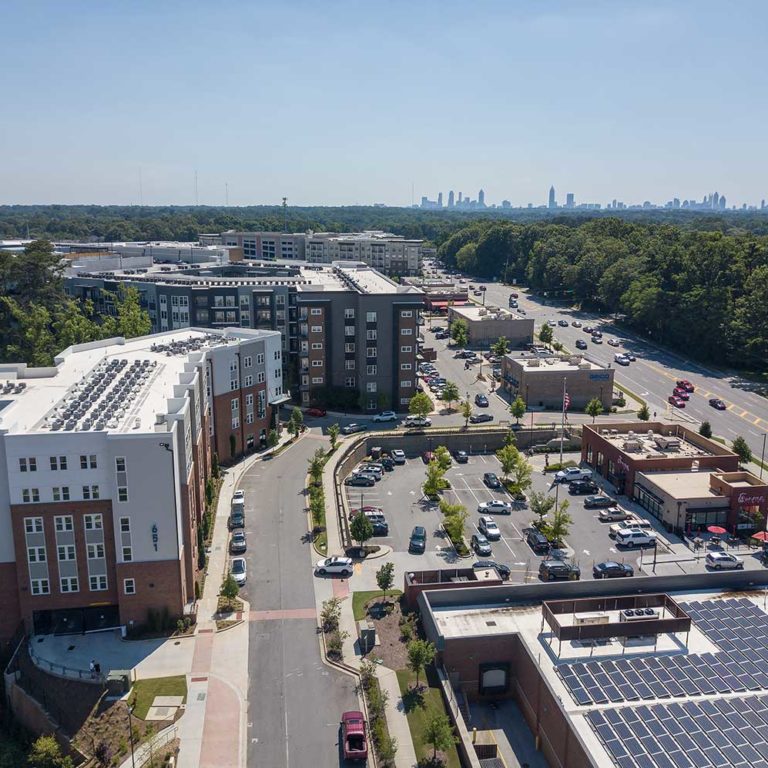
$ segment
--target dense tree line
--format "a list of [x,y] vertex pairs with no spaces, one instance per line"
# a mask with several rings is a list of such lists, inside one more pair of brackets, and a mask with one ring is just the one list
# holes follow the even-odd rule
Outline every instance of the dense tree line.
[[47,241],[34,241],[21,253],[0,252],[0,362],[24,362],[31,366],[49,366],[59,352],[71,345],[117,336],[132,337],[147,334],[152,330],[148,314],[141,308],[138,293],[135,289],[128,288],[115,297],[116,315],[98,316],[90,302],[81,303],[67,296],[64,290],[60,257],[54,254],[51,243]]
[[723,362],[763,371],[768,360],[768,236],[736,232],[690,230],[670,224],[635,223],[615,218],[598,218],[573,225],[539,222],[530,224],[476,222],[456,232],[439,247],[438,255],[444,262],[480,276],[513,279],[551,297],[564,298],[582,306],[621,316],[628,325],[657,341],[707,361]]

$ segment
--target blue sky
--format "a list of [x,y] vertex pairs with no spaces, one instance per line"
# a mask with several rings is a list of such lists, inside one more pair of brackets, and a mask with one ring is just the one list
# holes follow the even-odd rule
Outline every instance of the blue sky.
[[571,190],[579,202],[635,201],[695,197],[717,190],[735,204],[768,198],[768,155],[766,151],[768,3],[758,0],[700,2],[500,1],[258,2],[167,0],[37,2],[8,0],[2,4],[2,62],[0,84],[4,107],[0,128],[0,203],[138,203],[141,174],[144,204],[195,203],[195,170],[200,204],[223,204],[228,183],[230,205],[278,203],[284,194],[292,204],[410,204],[412,184],[417,199],[453,189],[474,196],[484,186],[487,202],[543,203],[551,183],[561,199]]

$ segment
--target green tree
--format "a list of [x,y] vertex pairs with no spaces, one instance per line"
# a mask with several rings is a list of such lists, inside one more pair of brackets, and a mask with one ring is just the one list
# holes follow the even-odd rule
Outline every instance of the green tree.
[[450,333],[452,341],[453,340],[457,347],[462,348],[466,347],[469,338],[467,322],[461,318],[455,318],[451,324]]
[[549,325],[545,323],[541,328],[538,335],[541,342],[545,344],[550,344],[553,339],[553,330]]
[[350,524],[350,534],[354,540],[358,542],[361,547],[373,536],[373,526],[369,518],[361,510],[352,520]]
[[391,562],[387,562],[380,567],[376,572],[376,579],[378,587],[384,594],[385,600],[387,597],[387,593],[392,589],[394,582],[394,564]]
[[446,482],[444,478],[444,471],[436,460],[431,460],[426,467],[426,479],[423,485],[423,491],[426,497],[434,499],[439,496],[439,494],[446,486]]
[[518,459],[519,453],[518,449],[513,445],[505,445],[495,453],[500,463],[503,479],[506,481],[515,468]]
[[328,433],[330,440],[330,445],[331,451],[334,451],[337,445],[340,432],[340,427],[338,423],[333,423],[328,428]]
[[117,302],[117,335],[127,338],[133,338],[147,335],[151,333],[151,321],[147,312],[141,308],[139,291],[135,287],[123,286],[120,291]]
[[643,403],[637,413],[637,418],[642,421],[649,421],[650,417],[650,411],[647,403]]
[[468,426],[469,420],[472,415],[472,404],[468,398],[461,403],[461,414],[465,421],[465,428],[469,427]]
[[699,434],[707,438],[712,438],[712,430],[711,425],[709,421],[704,421],[700,426],[699,430]]
[[434,450],[434,457],[442,471],[445,472],[451,467],[452,462],[450,453],[446,447],[441,445]]
[[460,398],[460,393],[457,385],[452,382],[447,382],[443,390],[442,397],[443,400],[448,403],[448,407],[449,411],[453,411],[452,404]]
[[237,597],[239,593],[239,587],[234,577],[229,572],[223,581],[220,591],[221,596],[228,599],[233,599]]
[[220,475],[220,468],[218,455],[215,451],[212,455],[211,473],[214,478],[218,479]]
[[273,448],[277,446],[279,442],[279,437],[277,431],[273,429],[268,432],[267,445],[269,449]]
[[529,497],[529,506],[532,512],[537,518],[533,524],[538,530],[543,531],[547,529],[547,517],[555,505],[555,498],[539,491],[532,491]]
[[549,527],[549,536],[552,542],[557,545],[563,543],[570,531],[570,527],[573,521],[572,516],[568,513],[569,501],[564,499],[554,510],[551,523]]
[[205,493],[206,507],[210,508],[214,500],[215,488],[214,484],[211,478],[207,478],[205,486]]
[[440,512],[443,514],[443,527],[453,543],[457,545],[463,540],[464,528],[469,515],[464,506],[460,504],[452,504],[445,499],[441,499],[439,505]]
[[53,736],[40,736],[33,744],[27,757],[27,765],[31,768],[72,768],[73,764],[70,756],[63,756],[59,744]]
[[437,751],[447,752],[455,744],[457,740],[454,734],[452,725],[448,717],[444,712],[438,711],[433,711],[429,713],[424,730],[424,739],[426,743],[433,746],[433,751],[432,762],[436,764],[437,758]]
[[745,439],[741,436],[737,436],[732,443],[732,451],[737,454],[742,465],[750,463],[753,457],[751,450]]
[[427,665],[431,664],[435,655],[435,646],[428,641],[420,639],[415,639],[407,644],[408,668],[416,674],[416,688],[419,689],[419,678],[421,673]]
[[509,352],[509,343],[505,336],[501,336],[491,347],[491,351],[495,356],[502,357]]
[[603,407],[600,399],[596,398],[592,398],[587,404],[585,408],[585,413],[586,413],[593,418],[593,424],[595,421],[596,417],[603,413]]
[[516,419],[516,423],[519,424],[521,418],[525,415],[527,408],[525,401],[519,396],[517,396],[510,406],[510,414]]
[[288,430],[292,437],[296,438],[302,430],[303,422],[303,415],[299,407],[293,407],[288,424]]
[[433,404],[429,396],[422,392],[418,392],[409,400],[409,414],[414,416],[425,417],[433,410]]
[[319,485],[322,479],[322,475],[324,467],[325,451],[319,447],[308,461],[309,466],[308,471],[311,482],[315,485]]
[[532,484],[532,478],[533,468],[522,453],[518,451],[517,459],[512,470],[513,477],[513,481],[516,491],[520,493],[524,493],[529,490]]

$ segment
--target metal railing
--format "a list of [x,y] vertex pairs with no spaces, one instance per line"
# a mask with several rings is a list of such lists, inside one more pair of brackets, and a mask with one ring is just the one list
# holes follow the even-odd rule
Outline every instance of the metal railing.
[[151,762],[156,756],[158,752],[171,743],[178,737],[178,728],[174,725],[158,733],[154,737],[137,747],[134,753],[133,762],[136,768],[141,768]]
[[52,662],[37,655],[34,651],[34,644],[29,641],[28,646],[29,656],[35,666],[44,671],[61,677],[99,684],[103,684],[105,677],[105,673],[97,674],[88,670],[71,667],[61,664]]

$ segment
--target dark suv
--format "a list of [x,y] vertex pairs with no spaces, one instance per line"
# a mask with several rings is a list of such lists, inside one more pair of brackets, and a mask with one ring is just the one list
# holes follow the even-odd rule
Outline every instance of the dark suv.
[[535,554],[547,554],[550,549],[550,544],[547,538],[539,531],[534,528],[529,528],[524,531],[526,535],[526,541]]
[[591,494],[596,494],[599,492],[599,488],[594,481],[586,479],[576,480],[569,483],[568,490],[570,494],[578,495]]
[[586,509],[601,508],[608,508],[616,505],[616,501],[611,497],[603,495],[590,495],[585,498],[584,505]]
[[422,526],[415,526],[412,532],[409,543],[409,552],[424,553],[426,548],[426,529]]
[[483,481],[486,486],[493,489],[497,489],[501,488],[501,484],[499,479],[496,473],[488,472],[483,474]]
[[539,569],[539,578],[545,581],[564,580],[576,580],[580,579],[580,569],[579,567],[560,560],[545,560],[541,562]]

